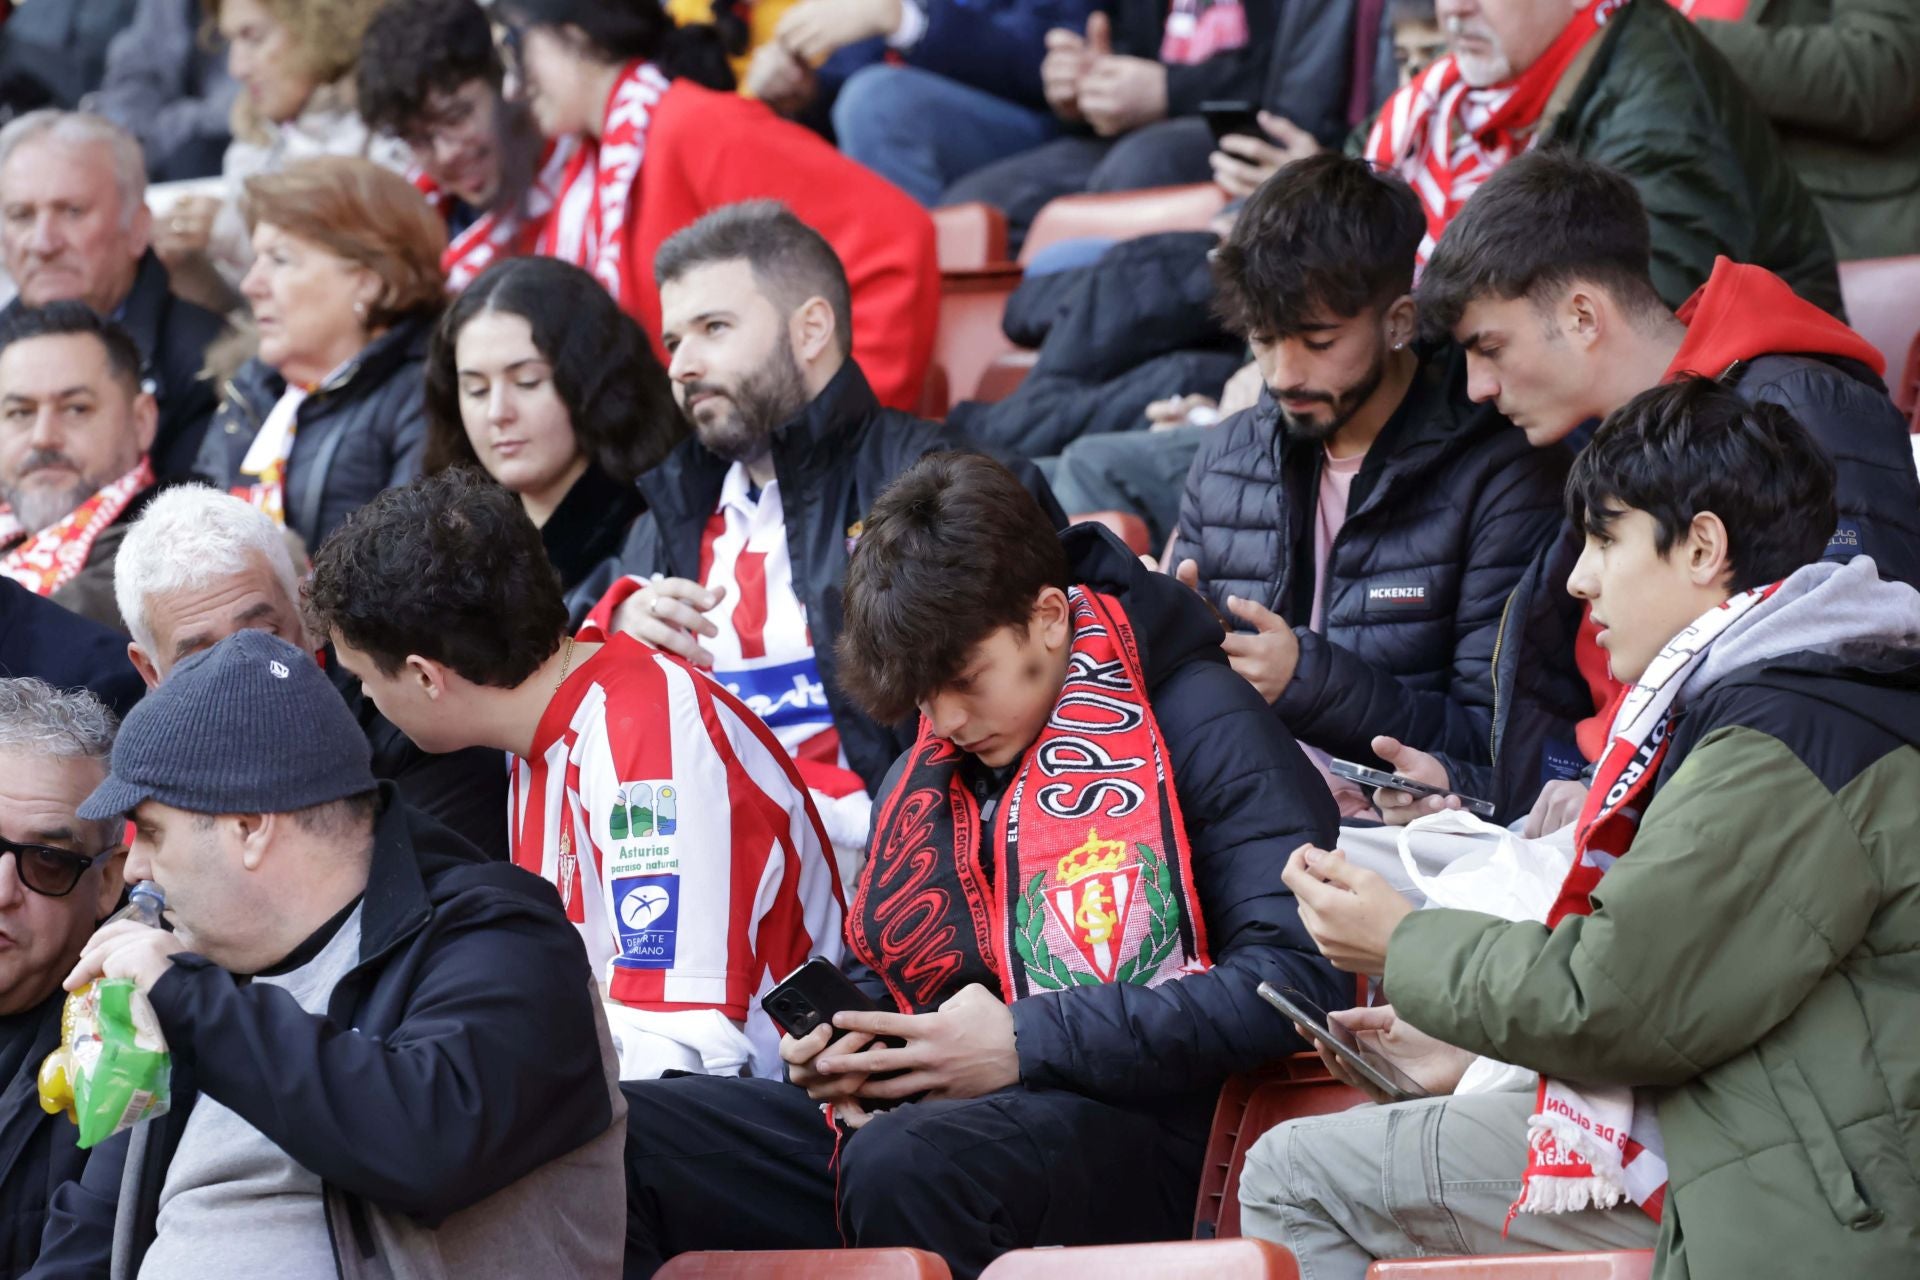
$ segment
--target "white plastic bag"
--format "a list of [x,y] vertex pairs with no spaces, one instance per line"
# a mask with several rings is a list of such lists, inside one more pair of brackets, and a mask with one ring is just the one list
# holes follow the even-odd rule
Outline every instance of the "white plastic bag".
[[[1461,810],[1444,810],[1418,818],[1400,829],[1398,847],[1403,870],[1429,906],[1477,911],[1506,919],[1544,921],[1564,881],[1573,858],[1571,824],[1540,839],[1529,839]],[[1448,863],[1432,876],[1421,871],[1413,847],[1423,832],[1482,837],[1478,848]]]

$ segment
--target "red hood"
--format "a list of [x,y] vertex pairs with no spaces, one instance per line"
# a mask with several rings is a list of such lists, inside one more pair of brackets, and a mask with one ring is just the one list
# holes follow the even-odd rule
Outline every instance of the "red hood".
[[1869,366],[1877,376],[1885,376],[1885,359],[1877,349],[1839,320],[1796,295],[1784,281],[1762,267],[1736,263],[1720,255],[1708,280],[1676,313],[1690,331],[1666,373],[1669,379],[1688,372],[1716,378],[1735,362],[1775,354],[1845,357]]

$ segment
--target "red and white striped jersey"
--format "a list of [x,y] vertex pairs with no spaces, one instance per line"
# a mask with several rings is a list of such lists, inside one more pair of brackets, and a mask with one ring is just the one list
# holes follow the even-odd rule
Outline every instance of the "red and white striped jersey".
[[772,733],[736,697],[680,660],[620,633],[571,674],[556,693],[538,725],[530,758],[516,759],[509,801],[514,862],[555,884],[611,999],[647,1011],[717,1008],[732,1019],[758,1018],[758,996],[816,953],[838,960],[843,948],[844,895],[806,787]]

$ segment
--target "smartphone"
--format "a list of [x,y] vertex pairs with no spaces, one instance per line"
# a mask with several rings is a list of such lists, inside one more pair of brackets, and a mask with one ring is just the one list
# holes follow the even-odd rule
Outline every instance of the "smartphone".
[[1224,138],[1231,135],[1243,135],[1263,139],[1267,136],[1258,121],[1258,107],[1254,103],[1243,100],[1215,100],[1201,103],[1199,109],[1209,128],[1216,145]]
[[1436,796],[1456,796],[1465,810],[1483,818],[1492,818],[1497,810],[1491,802],[1457,793],[1398,774],[1374,769],[1345,760],[1333,759],[1328,763],[1328,771],[1335,776],[1377,789],[1395,789],[1417,797]]
[[[797,1039],[805,1036],[841,1011],[880,1011],[880,1006],[824,957],[813,957],[769,990],[761,1003],[771,1020],[786,1034]],[[904,1047],[905,1042],[897,1037],[880,1037],[877,1042],[895,1048]],[[840,1032],[831,1039],[836,1041],[848,1032]]]
[[1423,1088],[1385,1059],[1362,1046],[1352,1032],[1334,1022],[1313,1002],[1297,990],[1274,988],[1270,983],[1261,982],[1257,993],[1291,1020],[1303,1027],[1328,1046],[1343,1063],[1394,1101],[1405,1101],[1431,1096]]

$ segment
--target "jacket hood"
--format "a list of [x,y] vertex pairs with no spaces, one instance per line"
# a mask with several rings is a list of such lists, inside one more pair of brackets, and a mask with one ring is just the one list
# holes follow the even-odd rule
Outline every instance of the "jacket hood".
[[1689,373],[1718,378],[1732,363],[1778,354],[1841,358],[1859,362],[1883,378],[1887,367],[1884,356],[1864,338],[1823,310],[1798,296],[1784,280],[1763,268],[1734,262],[1724,256],[1717,257],[1710,278],[1681,307],[1676,315],[1689,331],[1666,374],[1670,378]]
[[1171,576],[1150,569],[1108,529],[1098,524],[1079,524],[1060,535],[1074,582],[1117,597],[1133,626],[1147,687],[1153,689],[1179,668],[1193,661],[1227,662],[1220,644],[1225,630],[1201,596]]

